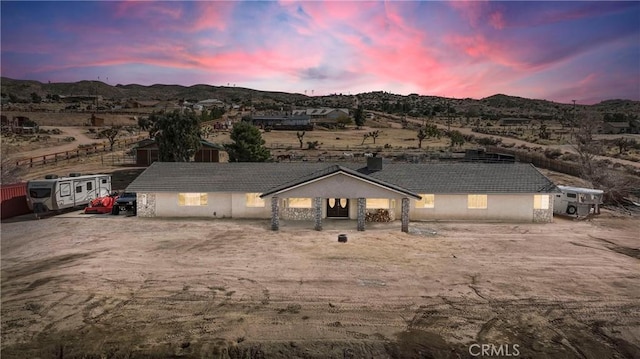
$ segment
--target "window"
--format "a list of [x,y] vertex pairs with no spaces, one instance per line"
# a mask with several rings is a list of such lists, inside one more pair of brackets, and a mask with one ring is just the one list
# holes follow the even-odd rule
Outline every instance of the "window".
[[549,196],[547,195],[534,195],[534,209],[549,209]]
[[207,193],[178,193],[178,206],[207,206],[208,202],[208,198]]
[[265,203],[264,199],[260,198],[261,193],[247,193],[246,196],[246,207],[265,207]]
[[107,182],[107,180],[106,179],[102,179],[101,182],[102,184],[106,184]]
[[487,195],[470,194],[469,196],[468,194],[468,208],[471,209],[486,209],[487,207]]
[[90,182],[88,182],[86,183],[87,191],[91,191],[92,189],[92,183]]
[[34,189],[30,189],[29,194],[31,198],[47,198],[51,196],[51,189],[47,188],[32,188]]
[[312,208],[312,199],[310,198],[289,198],[288,201],[288,207],[291,208]]
[[385,198],[367,198],[366,201],[366,208],[369,209],[389,209],[390,207],[390,200]]
[[569,198],[577,198],[577,195],[574,193],[566,193],[566,196]]
[[435,195],[433,194],[421,194],[419,195],[423,198],[421,200],[417,201],[415,207],[418,208],[434,208],[435,202]]
[[76,186],[75,190],[77,194],[78,193],[81,193],[82,191],[82,186]]
[[66,197],[71,195],[71,187],[69,183],[64,183],[60,184],[60,196],[62,197]]

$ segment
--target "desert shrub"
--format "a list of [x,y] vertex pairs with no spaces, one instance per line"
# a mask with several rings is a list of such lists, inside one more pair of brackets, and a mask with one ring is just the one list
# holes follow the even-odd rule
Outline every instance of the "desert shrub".
[[557,159],[561,156],[563,155],[561,150],[557,149],[547,149],[544,151],[545,157],[546,157],[550,159]]
[[495,146],[501,143],[503,139],[491,137],[480,137],[475,139],[475,142],[479,144],[480,145],[485,145],[483,146],[491,145]]

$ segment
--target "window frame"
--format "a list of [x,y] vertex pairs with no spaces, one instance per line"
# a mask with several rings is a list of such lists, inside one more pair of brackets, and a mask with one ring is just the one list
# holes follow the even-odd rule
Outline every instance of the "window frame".
[[550,209],[550,200],[549,195],[540,195],[536,194],[535,196],[534,194],[534,201],[533,208],[537,210],[546,210]]
[[488,207],[488,195],[486,194],[468,194],[467,197],[467,209],[487,209]]
[[264,199],[260,198],[261,193],[246,193],[245,196],[245,206],[248,208],[263,208],[267,205]]
[[[289,197],[291,198],[287,198],[287,208],[302,209],[309,209],[313,208],[313,198],[309,197]],[[304,204],[300,204],[295,202],[305,203]],[[306,205],[306,201],[308,201],[308,206]],[[294,205],[292,205],[292,199],[294,203]]]
[[[196,192],[182,192],[177,194],[177,201],[179,207],[203,207],[208,206],[208,193]],[[196,199],[198,199],[195,205]]]
[[415,208],[420,209],[430,209],[435,208],[435,194],[421,194],[419,195],[423,198],[420,200],[416,200],[415,204]]
[[[365,209],[391,209],[393,204],[390,198],[367,198],[366,200],[366,204]],[[381,207],[377,205],[375,205],[371,202],[372,200],[377,201],[386,201],[386,203],[387,203],[385,207]]]

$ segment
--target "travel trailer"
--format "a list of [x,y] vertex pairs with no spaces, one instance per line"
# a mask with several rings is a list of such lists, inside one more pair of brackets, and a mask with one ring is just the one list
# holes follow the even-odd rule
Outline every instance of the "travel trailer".
[[58,177],[54,175],[49,175],[44,178],[46,179],[27,181],[27,202],[29,209],[36,213],[41,213],[75,207],[88,205],[93,199],[111,194],[111,176],[102,174],[96,175],[84,175],[73,173],[68,177]]
[[554,214],[577,216],[586,216],[592,213],[595,214],[599,214],[600,205],[602,204],[604,191],[600,190],[558,185],[558,189],[562,192],[555,195],[554,200]]

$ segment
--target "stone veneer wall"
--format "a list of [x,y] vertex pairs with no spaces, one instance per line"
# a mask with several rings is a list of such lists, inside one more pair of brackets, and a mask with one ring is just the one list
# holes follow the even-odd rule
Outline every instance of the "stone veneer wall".
[[534,209],[533,212],[533,222],[538,223],[548,223],[552,222],[553,216],[553,209],[551,208],[549,209]]
[[[156,195],[153,193],[137,193],[137,216],[142,217],[156,217]],[[146,194],[146,201],[141,199]]]
[[307,220],[311,221],[315,220],[315,212],[313,208],[280,208],[280,218],[284,220]]

